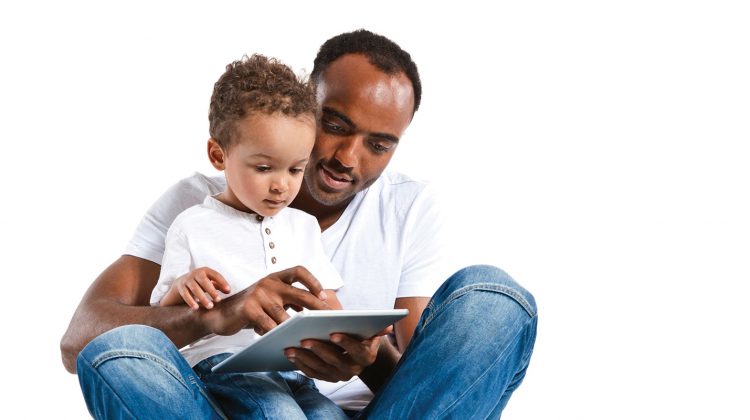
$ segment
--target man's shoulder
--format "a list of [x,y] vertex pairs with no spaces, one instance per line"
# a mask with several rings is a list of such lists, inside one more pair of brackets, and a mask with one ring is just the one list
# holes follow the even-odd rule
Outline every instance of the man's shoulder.
[[207,195],[213,195],[222,191],[226,185],[224,176],[209,176],[196,172],[194,174],[178,181],[172,188],[176,192],[189,192],[198,194],[205,197]]
[[430,182],[423,180],[412,178],[411,176],[397,172],[384,172],[375,184],[372,185],[368,194],[375,193],[379,197],[379,201],[384,202],[392,202],[396,204],[400,207],[409,205],[420,198],[432,196],[433,192],[433,188]]
[[177,215],[170,227],[171,230],[179,230],[184,233],[188,233],[196,229],[201,230],[210,224],[210,222],[218,220],[221,216],[220,214],[203,203],[199,203],[189,207]]

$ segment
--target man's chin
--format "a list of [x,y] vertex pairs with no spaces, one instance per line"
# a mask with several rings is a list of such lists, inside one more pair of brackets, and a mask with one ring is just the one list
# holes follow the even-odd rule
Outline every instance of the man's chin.
[[313,199],[322,205],[331,206],[331,207],[339,205],[348,201],[355,193],[348,191],[341,191],[331,192],[325,191],[319,188],[314,188],[310,191]]
[[320,204],[331,207],[339,205],[348,201],[355,193],[349,189],[335,191],[331,191],[318,184],[321,180],[313,180],[313,182],[306,182],[307,190],[310,197]]

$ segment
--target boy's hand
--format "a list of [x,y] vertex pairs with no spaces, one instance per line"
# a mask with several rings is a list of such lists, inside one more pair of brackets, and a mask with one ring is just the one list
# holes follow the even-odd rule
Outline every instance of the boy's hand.
[[218,302],[222,299],[218,292],[230,293],[230,288],[226,280],[217,272],[207,267],[200,267],[178,278],[172,283],[171,288],[176,290],[188,306],[195,310],[202,306],[207,309],[213,309],[214,302]]

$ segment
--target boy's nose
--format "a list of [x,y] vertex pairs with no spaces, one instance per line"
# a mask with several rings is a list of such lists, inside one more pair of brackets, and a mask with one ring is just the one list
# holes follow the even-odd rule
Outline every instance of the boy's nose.
[[285,193],[288,189],[288,184],[284,178],[283,177],[280,179],[276,179],[271,185],[271,191],[275,193]]

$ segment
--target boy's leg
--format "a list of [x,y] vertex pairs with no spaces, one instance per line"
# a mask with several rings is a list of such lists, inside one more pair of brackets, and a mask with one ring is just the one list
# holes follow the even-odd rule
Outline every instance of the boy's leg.
[[171,341],[159,330],[144,325],[129,325],[114,329],[92,340],[79,354],[77,362],[78,378],[90,413],[97,419],[166,419],[170,418],[193,419],[211,419],[226,418],[208,394],[205,387]]
[[334,403],[319,393],[312,380],[295,372],[269,372],[214,374],[210,369],[225,359],[230,354],[220,354],[202,361],[195,366],[195,370],[212,395],[221,406],[226,415],[233,419],[342,419],[347,418]]
[[328,398],[320,393],[313,380],[297,372],[279,372],[286,382],[293,393],[294,399],[302,410],[307,418],[311,420],[315,419],[326,420],[349,419],[342,409]]
[[422,315],[412,340],[395,371],[361,415],[368,418],[498,418],[512,393],[520,384],[525,374],[535,341],[537,320],[536,304],[532,296],[501,270],[490,266],[472,266],[459,271],[446,281],[433,297]]

